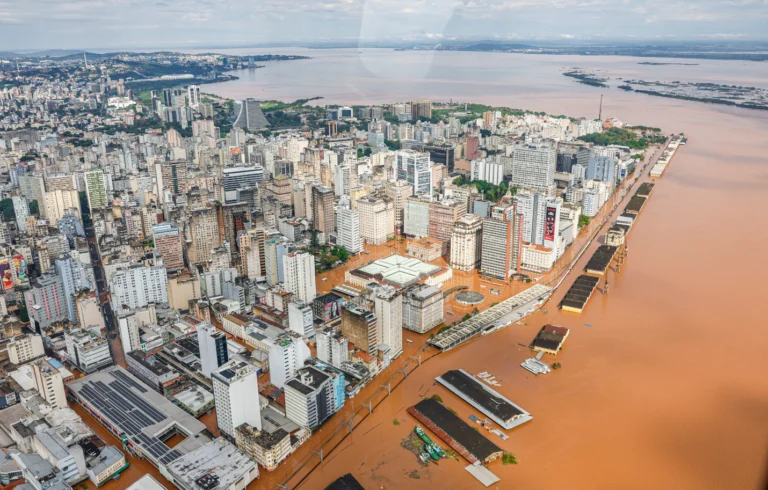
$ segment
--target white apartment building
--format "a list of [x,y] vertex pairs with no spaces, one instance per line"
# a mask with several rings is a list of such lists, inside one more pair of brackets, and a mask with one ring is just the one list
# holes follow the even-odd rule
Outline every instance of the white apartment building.
[[300,253],[288,253],[283,256],[283,265],[285,277],[285,287],[286,291],[293,293],[295,298],[305,303],[311,303],[316,296],[315,267],[315,261],[314,256],[305,252]]
[[382,286],[376,288],[374,292],[374,311],[376,318],[376,327],[379,346],[387,346],[388,348],[390,361],[402,354],[403,349],[402,344],[403,314],[403,299],[402,294],[398,290],[391,286]]
[[416,198],[410,198],[405,201],[404,222],[403,233],[413,237],[425,237],[429,235],[429,212],[430,202]]
[[126,354],[141,348],[141,341],[139,331],[139,326],[137,322],[136,315],[134,311],[129,311],[122,314],[118,314],[118,329],[123,351]]
[[450,254],[450,261],[449,266],[457,270],[466,271],[470,271],[475,269],[480,266],[482,254],[482,229],[483,221],[479,216],[471,215],[465,215],[456,222],[453,229],[451,237]]
[[235,438],[235,429],[242,424],[246,423],[261,430],[260,400],[257,374],[249,365],[241,361],[230,361],[212,374],[212,379],[218,427],[222,433],[233,439]]
[[360,227],[360,218],[359,211],[352,210],[347,207],[343,207],[337,210],[337,244],[343,247],[351,254],[357,254],[363,250]]
[[422,153],[411,150],[403,150],[395,152],[395,168],[397,180],[405,181],[412,186],[415,195],[431,197],[433,185],[432,178],[432,164],[430,161],[428,153]]
[[81,213],[79,195],[77,191],[73,190],[58,190],[45,192],[45,204],[47,218],[54,223],[59,219],[63,217],[68,210],[74,210],[75,215],[79,217]]
[[44,355],[45,353],[41,336],[37,334],[21,334],[13,337],[7,345],[8,359],[11,363],[16,365],[23,364]]
[[444,320],[443,311],[444,300],[442,291],[436,287],[421,284],[411,287],[404,291],[403,296],[403,328],[422,334],[441,324]]
[[81,328],[72,330],[65,332],[65,338],[67,349],[68,360],[79,369],[86,373],[90,373],[113,363],[108,343],[106,339],[100,335],[90,331]]
[[297,370],[304,366],[305,360],[311,356],[309,348],[300,337],[296,337],[286,334],[280,334],[274,339],[265,339],[264,341],[269,347],[268,353],[269,359],[270,380],[271,384],[279,388],[283,388],[287,380],[295,376]]
[[46,360],[42,359],[33,362],[32,367],[35,384],[37,390],[44,400],[54,408],[68,408],[66,393],[61,372]]
[[292,302],[288,304],[288,315],[289,329],[306,339],[314,340],[315,336],[315,331],[311,304],[296,302]]
[[554,264],[557,258],[556,250],[545,246],[533,244],[522,244],[522,263],[521,268],[531,271],[540,272],[550,270]]
[[342,363],[349,360],[349,342],[341,333],[329,328],[321,331],[317,333],[317,356],[319,360],[337,368],[341,368]]
[[484,159],[474,160],[471,163],[471,180],[479,180],[488,182],[498,186],[502,182],[504,175],[504,165],[500,162],[491,161]]
[[156,265],[148,268],[142,265],[134,265],[124,269],[114,272],[109,282],[112,293],[112,302],[115,309],[125,305],[132,309],[146,306],[151,303],[160,304],[168,304],[167,280],[167,269],[162,265]]
[[16,219],[17,226],[20,231],[26,233],[26,221],[29,216],[29,206],[28,202],[26,198],[22,196],[13,196],[12,201]]
[[537,146],[532,145],[522,148],[516,148],[513,155],[511,185],[523,188],[546,188],[550,186],[554,183],[554,175],[556,167],[556,150],[554,147],[542,145]]
[[369,244],[379,245],[387,241],[390,236],[394,235],[395,216],[394,203],[391,199],[371,196],[367,196],[357,200],[357,210],[359,214],[360,235],[362,240]]
[[229,354],[227,344],[227,338],[225,333],[217,330],[212,324],[206,322],[197,325],[197,337],[200,355],[201,369],[204,376],[210,378],[213,372],[217,370],[229,360]]
[[599,190],[596,188],[592,188],[583,190],[582,213],[590,218],[596,216],[600,209],[599,196]]

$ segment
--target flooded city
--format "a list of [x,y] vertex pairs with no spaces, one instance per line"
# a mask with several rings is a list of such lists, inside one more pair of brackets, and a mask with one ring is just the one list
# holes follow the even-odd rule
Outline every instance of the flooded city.
[[[501,384],[496,390],[531,413],[534,420],[509,432],[509,440],[493,439],[494,443],[517,456],[518,465],[491,464],[490,469],[502,479],[499,488],[672,488],[685,489],[758,488],[764,482],[768,433],[768,360],[759,353],[768,343],[758,307],[765,294],[763,284],[768,268],[762,254],[768,236],[761,210],[768,179],[768,113],[609,90],[604,95],[603,114],[634,124],[661,127],[665,132],[685,132],[689,143],[673,160],[628,236],[631,251],[620,273],[609,272],[610,295],[595,294],[582,315],[559,311],[556,306],[577,274],[570,274],[542,311],[516,324],[429,359],[414,371],[306,478],[302,477],[299,488],[321,488],[349,471],[367,488],[471,488],[477,484],[461,462],[449,460],[425,467],[399,444],[416,425],[405,409],[436,393],[464,420],[477,412],[433,380],[448,369],[493,373]],[[576,65],[591,69],[641,70],[632,59],[547,57],[485,53],[418,53],[330,54],[327,68],[321,68],[325,54],[321,52],[302,69],[297,65],[270,67],[237,81],[205,87],[220,96],[292,99],[321,95],[324,103],[392,102],[426,96],[578,116],[596,116],[601,89],[574,84],[560,75],[560,68]],[[562,368],[545,376],[535,376],[519,366],[531,353],[526,347],[545,322],[570,328],[571,334],[557,358]],[[766,83],[767,66],[742,62],[704,62],[692,70],[691,79]],[[315,69],[303,87],[278,83],[290,71]],[[492,301],[482,281],[472,278],[472,289],[485,295],[484,307]],[[446,304],[449,322],[465,313],[452,301]],[[422,70],[423,77],[412,82],[399,70]],[[356,258],[362,263],[391,252],[382,250]],[[487,66],[497,64],[478,80],[472,67]],[[332,91],[329,73],[341,66]],[[504,285],[504,297],[512,294],[516,284]],[[332,271],[328,283],[342,280]],[[685,68],[673,67],[682,80]],[[333,420],[320,432],[333,431]],[[331,289],[318,280],[318,289]],[[265,483],[281,479],[270,475]]]

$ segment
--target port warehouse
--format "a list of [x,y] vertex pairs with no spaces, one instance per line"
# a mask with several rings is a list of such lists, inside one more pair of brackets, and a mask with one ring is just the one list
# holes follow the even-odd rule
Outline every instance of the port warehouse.
[[594,253],[585,267],[586,272],[591,274],[604,275],[606,272],[618,249],[618,247],[609,245],[601,245]]
[[598,277],[586,275],[581,275],[576,280],[563,299],[560,306],[562,310],[581,313],[592,295],[599,281]]
[[502,455],[502,450],[477,431],[475,427],[469,425],[436,400],[430,398],[424,400],[406,410],[410,414],[459,454],[471,463],[489,463]]
[[551,324],[545,324],[531,343],[531,348],[539,353],[539,359],[543,352],[555,355],[562,349],[562,347],[569,335],[569,329]]
[[472,406],[480,411],[503,428],[507,430],[511,429],[529,421],[533,418],[529,413],[491,388],[486,386],[462,369],[450,370],[436,378],[438,382]]
[[503,318],[517,313],[517,318],[510,318],[509,322],[515,321],[524,316],[526,312],[534,307],[536,303],[542,300],[553,291],[547,286],[538,284],[492,307],[481,312],[467,320],[449,328],[438,334],[428,342],[443,351],[448,350],[466,341],[486,329],[491,329],[502,325],[496,325],[495,322]]
[[[205,425],[142,383],[120,366],[114,366],[68,383],[67,388],[75,401],[118,438],[122,440],[127,450],[147,460],[159,468],[168,464],[210,442]],[[182,434],[186,438],[172,449],[163,442],[176,434]]]

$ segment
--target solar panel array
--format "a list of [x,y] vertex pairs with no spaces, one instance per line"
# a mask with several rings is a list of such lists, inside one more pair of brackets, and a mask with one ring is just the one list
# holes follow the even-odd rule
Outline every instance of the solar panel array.
[[142,430],[154,425],[165,421],[167,417],[129,389],[133,387],[143,393],[148,391],[119,370],[108,373],[115,379],[106,384],[101,381],[89,381],[83,384],[78,394],[99,411],[111,423],[123,431],[131,442],[139,446],[143,452],[150,454],[155,460],[162,464],[167,464],[182,456],[181,452],[170,448],[156,437],[146,435]]

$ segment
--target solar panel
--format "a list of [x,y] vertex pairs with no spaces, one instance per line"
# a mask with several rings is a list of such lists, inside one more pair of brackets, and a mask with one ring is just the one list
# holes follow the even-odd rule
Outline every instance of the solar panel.
[[114,377],[132,386],[142,393],[146,393],[147,391],[146,389],[134,380],[124,373],[116,370],[111,372]]

